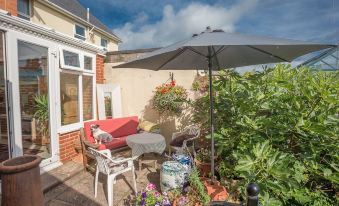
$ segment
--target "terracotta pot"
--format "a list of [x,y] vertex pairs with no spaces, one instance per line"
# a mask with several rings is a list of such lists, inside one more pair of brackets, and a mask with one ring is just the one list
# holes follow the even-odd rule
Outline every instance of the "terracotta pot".
[[199,170],[200,176],[205,177],[210,175],[211,173],[211,163],[205,163],[200,161],[196,159],[194,159],[194,161],[198,170]]
[[41,187],[40,170],[39,165],[41,161],[41,157],[34,155],[26,155],[4,161],[0,166],[0,171],[2,182],[1,186],[2,192],[1,201],[1,205],[8,206],[43,206],[43,195]]
[[227,197],[228,197],[228,193],[226,190],[226,188],[221,185],[220,186],[220,182],[215,180],[213,184],[212,183],[210,179],[202,177],[201,180],[203,183],[206,189],[208,194],[214,202],[215,201],[226,201]]

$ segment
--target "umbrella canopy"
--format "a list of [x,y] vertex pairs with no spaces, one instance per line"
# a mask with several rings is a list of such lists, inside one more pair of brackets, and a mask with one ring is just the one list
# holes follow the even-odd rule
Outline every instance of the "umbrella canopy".
[[212,70],[218,70],[222,68],[228,68],[260,64],[283,62],[289,62],[298,57],[308,53],[332,47],[333,45],[315,43],[275,38],[254,36],[224,32],[221,30],[212,30],[208,27],[205,31],[198,35],[194,35],[188,39],[154,51],[129,62],[115,66],[115,68],[139,68],[155,70],[167,69],[174,70],[191,70],[200,69],[202,70],[209,69],[210,124],[211,148],[211,160],[212,182],[214,179],[214,122],[212,82]]
[[289,62],[298,57],[308,53],[332,47],[331,45],[284,39],[240,34],[223,32],[222,30],[213,30],[215,31],[206,30],[200,34],[166,47],[156,50],[127,63],[115,67],[134,68],[143,68],[155,70],[166,69],[175,70],[192,69],[208,69],[208,61],[205,60],[211,55],[214,70],[221,68],[230,68],[250,65],[283,62]]

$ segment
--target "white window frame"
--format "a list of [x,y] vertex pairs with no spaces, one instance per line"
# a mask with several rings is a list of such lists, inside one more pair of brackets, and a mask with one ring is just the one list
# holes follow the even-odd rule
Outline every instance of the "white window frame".
[[[105,49],[107,50],[108,48],[108,42],[109,42],[107,38],[101,37],[100,42],[100,46]],[[102,46],[102,40],[105,40],[106,42],[106,46],[104,46],[106,47]]]
[[[58,94],[60,104],[59,107],[60,112],[59,113],[59,119],[58,123],[59,127],[58,132],[60,133],[64,133],[73,131],[78,130],[82,127],[84,122],[96,120],[96,88],[96,72],[95,74],[96,68],[96,55],[91,53],[86,52],[72,48],[63,46],[60,46],[59,50],[60,52],[60,58],[59,75],[61,79],[60,72],[73,74],[79,75],[78,88],[79,88],[78,97],[78,108],[79,122],[63,125],[61,123],[61,103],[60,94],[61,84],[59,87],[59,96]],[[83,114],[83,87],[82,82],[83,76],[91,76],[93,81],[92,99],[92,119],[84,121]],[[63,50],[72,51],[70,52],[78,53],[79,55],[81,68],[74,67],[70,66],[64,64]],[[92,57],[92,70],[84,70],[84,56]],[[58,83],[60,84],[60,79]]]
[[[74,26],[74,32],[73,30],[74,35],[73,37],[77,39],[82,41],[86,41],[87,37],[87,34],[86,27],[81,25],[77,23],[75,23]],[[76,33],[76,28],[77,26],[83,28],[84,30],[84,36],[80,36],[82,35]],[[77,38],[80,37],[82,38]],[[75,36],[79,36],[77,37]],[[85,39],[82,39],[83,38]]]
[[18,0],[17,3],[17,14],[19,18],[24,19],[29,21],[31,20],[32,10],[32,4],[31,0],[28,0],[29,15],[25,14],[20,12],[18,8]]
[[[59,48],[60,58],[60,67],[64,69],[67,69],[77,71],[81,71],[81,73],[84,69],[84,63],[83,56],[84,56],[81,51],[77,50],[73,48],[63,46]],[[78,54],[79,56],[79,58],[80,66],[78,67],[67,65],[65,63],[64,55],[64,51],[67,51]]]

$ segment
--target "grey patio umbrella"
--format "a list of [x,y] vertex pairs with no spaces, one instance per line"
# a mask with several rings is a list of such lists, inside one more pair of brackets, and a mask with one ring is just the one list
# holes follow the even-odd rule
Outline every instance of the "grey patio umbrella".
[[311,52],[333,47],[332,45],[323,44],[267,37],[254,36],[232,33],[227,33],[220,30],[211,30],[208,26],[205,31],[186,40],[181,41],[171,45],[154,51],[129,62],[113,67],[116,68],[140,68],[154,70],[185,70],[208,69],[209,73],[210,119],[211,153],[212,156],[211,161],[212,180],[214,180],[214,122],[212,86],[212,70],[218,70],[221,68],[230,68],[250,65],[283,62],[290,62],[295,58]]

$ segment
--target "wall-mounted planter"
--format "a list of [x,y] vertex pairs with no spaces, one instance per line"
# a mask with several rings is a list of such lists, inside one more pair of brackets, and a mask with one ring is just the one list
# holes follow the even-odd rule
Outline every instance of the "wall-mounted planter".
[[2,191],[1,200],[1,205],[8,206],[43,206],[43,195],[41,187],[40,170],[39,165],[41,161],[41,157],[34,155],[26,155],[7,160],[1,163],[0,167],[0,171],[2,182],[1,187]]

